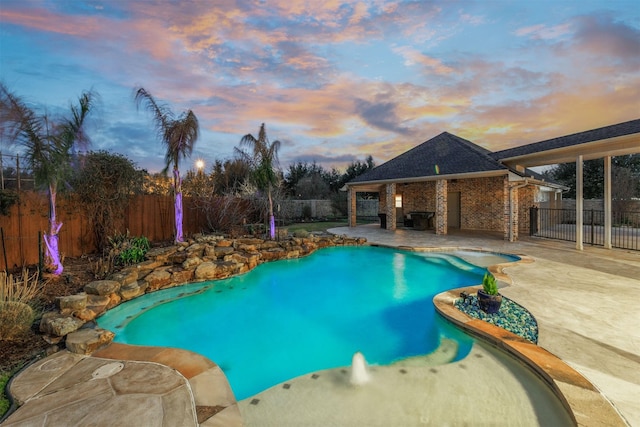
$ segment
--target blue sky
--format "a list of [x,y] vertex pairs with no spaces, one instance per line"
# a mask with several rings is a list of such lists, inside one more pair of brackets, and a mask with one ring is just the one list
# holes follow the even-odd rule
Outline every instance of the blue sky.
[[[257,134],[261,123],[266,123],[268,138],[281,140],[280,163],[284,170],[294,161],[314,161],[327,168],[341,167],[372,154],[377,165],[446,130],[494,151],[633,119],[640,118],[640,10],[635,1],[427,1],[193,0],[171,1],[139,0],[0,0],[0,80],[27,102],[52,114],[63,111],[85,90],[93,89],[102,96],[90,125],[91,149],[119,152],[153,173],[163,168],[164,152],[147,112],[135,110],[133,88],[142,86],[176,113],[192,109],[200,121],[201,133],[192,158],[182,163],[181,169],[191,169],[196,158],[203,158],[208,165],[231,157],[243,134]],[[5,139],[0,141],[0,151],[15,152]]]

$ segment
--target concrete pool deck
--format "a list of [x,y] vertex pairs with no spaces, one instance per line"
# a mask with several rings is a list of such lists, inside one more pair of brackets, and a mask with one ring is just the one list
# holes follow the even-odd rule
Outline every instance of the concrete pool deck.
[[417,248],[473,248],[511,254],[524,254],[534,259],[533,264],[519,263],[504,269],[511,281],[511,286],[501,289],[501,293],[525,307],[535,316],[539,327],[539,346],[554,354],[589,380],[612,403],[631,426],[640,426],[640,301],[640,252],[585,246],[584,252],[576,250],[574,242],[523,238],[518,242],[508,243],[495,234],[472,233],[441,235],[411,230],[388,231],[372,225],[331,229],[333,233],[365,237],[369,243]]
[[[198,425],[209,426],[260,425],[332,425],[329,421],[340,415],[337,404],[321,410],[336,397],[335,386],[346,383],[342,370],[325,371],[288,382],[289,387],[280,386],[278,396],[271,403],[263,398],[256,405],[251,398],[236,404],[218,366],[193,353],[161,348],[140,348],[113,344],[90,357],[78,356],[63,352],[32,365],[13,380],[9,389],[27,402],[4,421],[6,426],[47,425],[79,425],[89,420],[96,425]],[[592,382],[615,406],[630,425],[640,425],[640,334],[637,324],[639,305],[635,298],[640,290],[640,253],[594,248],[576,251],[570,242],[537,240],[508,243],[489,235],[456,235],[442,236],[411,230],[386,231],[374,226],[332,229],[333,233],[364,237],[372,244],[426,248],[435,247],[477,249],[530,255],[536,263],[513,265],[505,269],[513,285],[502,289],[503,294],[529,309],[537,319],[540,332],[539,345],[558,356]],[[399,376],[397,366],[392,375],[387,367],[374,367],[372,387],[357,389],[363,408],[347,407],[344,420],[334,425],[361,425],[357,417],[363,413],[377,417],[380,425],[404,425],[453,424],[452,411],[469,411],[477,415],[473,424],[496,424],[543,425],[540,410],[533,404],[529,413],[517,418],[483,418],[482,413],[467,405],[482,405],[528,394],[478,396],[473,392],[469,401],[457,400],[447,403],[435,398],[436,392],[420,395],[410,387],[405,395],[398,387],[399,380],[427,387],[422,379],[427,377],[442,378],[429,369],[407,369]],[[441,387],[457,390],[457,395],[464,396],[471,390],[483,390],[487,378],[474,373],[492,359],[492,350],[480,344],[460,363],[437,366],[438,371],[457,371],[459,380]],[[420,410],[407,409],[403,403],[411,399],[419,400]],[[368,398],[380,399],[387,404],[371,408]],[[121,372],[112,373],[114,360],[123,364]],[[131,380],[130,384],[113,379],[119,375]],[[609,425],[593,420],[589,425]],[[381,413],[391,417],[386,420],[379,418]],[[55,424],[56,418],[67,422]],[[94,372],[112,376],[104,378]],[[611,420],[614,426],[622,421]]]

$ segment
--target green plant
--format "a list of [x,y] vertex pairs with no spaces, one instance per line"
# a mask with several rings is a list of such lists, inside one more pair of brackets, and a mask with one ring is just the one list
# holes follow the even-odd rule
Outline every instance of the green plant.
[[[114,260],[114,263],[125,266],[135,264],[143,261],[146,254],[150,247],[150,244],[148,238],[144,236],[136,237],[130,237],[128,229],[126,234],[117,234],[114,236],[108,238],[112,248],[107,257],[111,256]],[[110,266],[109,265],[107,260],[102,261],[103,265],[95,265],[99,272],[103,271]]]
[[142,236],[132,238],[128,243],[128,247],[125,247],[120,254],[120,261],[125,265],[130,265],[142,262],[144,259],[146,253],[150,247],[149,241],[146,237]]
[[10,406],[10,402],[6,394],[5,390],[6,386],[12,376],[6,372],[0,372],[0,418],[9,410]]
[[483,282],[482,283],[484,292],[490,295],[498,295],[498,291],[497,282],[495,278],[490,272],[486,272],[483,278]]

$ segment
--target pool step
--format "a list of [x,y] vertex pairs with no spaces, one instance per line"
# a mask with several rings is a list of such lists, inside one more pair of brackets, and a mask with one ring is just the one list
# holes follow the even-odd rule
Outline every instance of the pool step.
[[426,355],[415,356],[396,361],[391,364],[393,366],[406,367],[429,366],[435,366],[450,363],[454,361],[458,353],[458,343],[454,340],[442,337],[440,345],[434,352]]

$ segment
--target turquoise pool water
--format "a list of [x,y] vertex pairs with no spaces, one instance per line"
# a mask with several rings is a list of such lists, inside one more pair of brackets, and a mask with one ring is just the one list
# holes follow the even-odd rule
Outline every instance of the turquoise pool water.
[[473,343],[472,339],[436,315],[432,302],[433,296],[448,289],[481,283],[485,270],[449,253],[421,253],[374,247],[337,247],[320,250],[305,258],[263,264],[245,275],[219,281],[193,284],[152,293],[120,305],[98,319],[99,326],[116,332],[115,341],[130,344],[175,347],[191,350],[208,357],[223,369],[238,400],[244,399],[283,381],[317,370],[349,365],[354,352],[361,351],[370,364],[389,364],[395,360],[435,352],[444,336],[458,342],[457,361],[467,355]]

